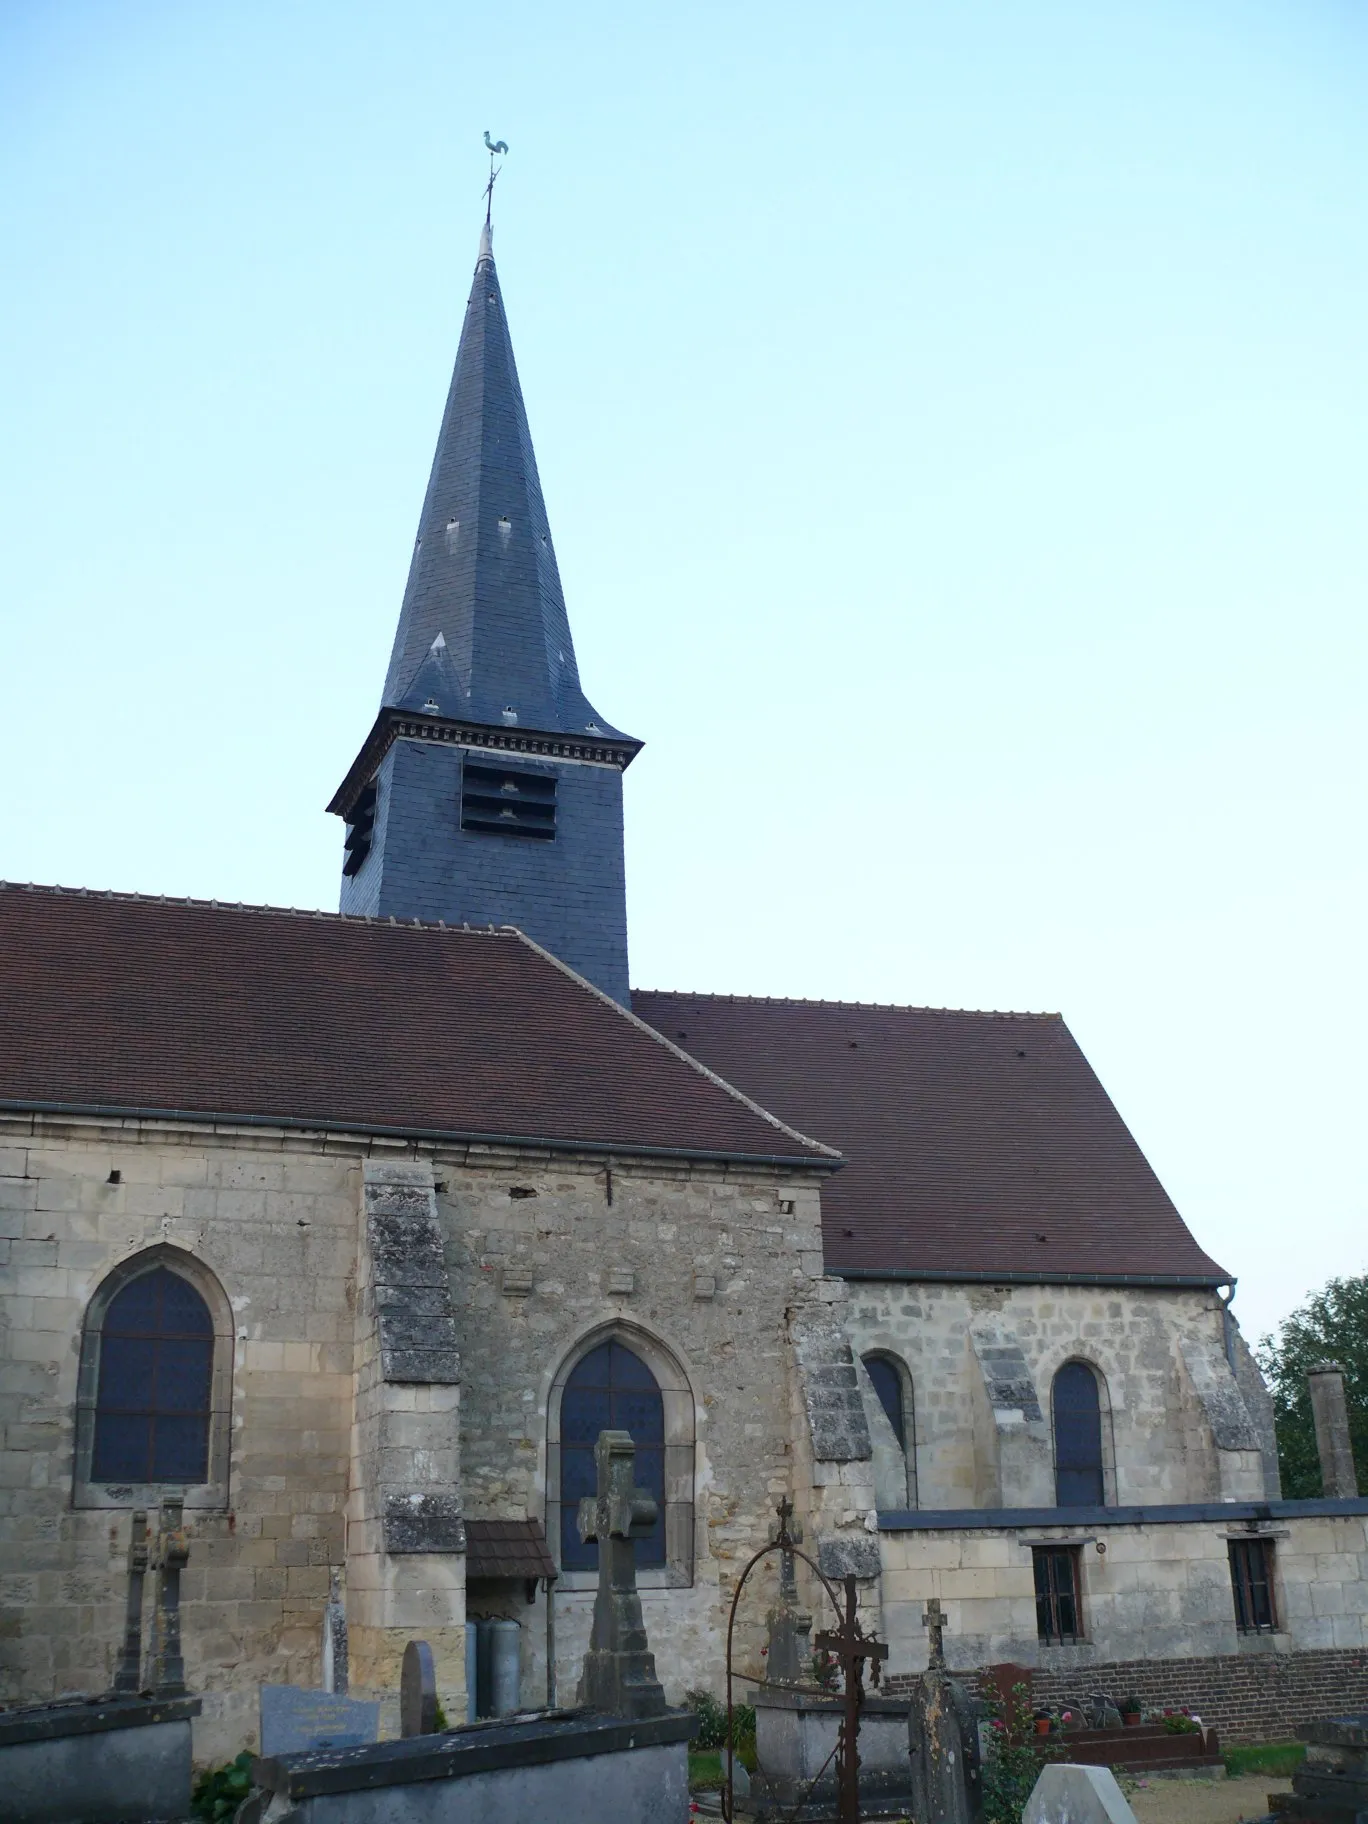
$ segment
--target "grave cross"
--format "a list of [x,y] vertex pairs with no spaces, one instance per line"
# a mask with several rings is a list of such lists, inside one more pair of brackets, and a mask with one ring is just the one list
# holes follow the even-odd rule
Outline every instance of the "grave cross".
[[128,1554],[128,1582],[124,1640],[112,1690],[119,1695],[136,1695],[142,1687],[142,1620],[144,1581],[148,1566],[147,1511],[140,1508],[133,1513]]
[[843,1713],[836,1754],[837,1824],[859,1824],[858,1770],[859,1766],[858,1743],[859,1718],[863,1700],[863,1676],[865,1661],[871,1662],[872,1683],[879,1683],[880,1663],[889,1656],[888,1645],[864,1633],[858,1620],[856,1582],[853,1573],[845,1578],[846,1609],[839,1628],[824,1630],[815,1636],[813,1646],[831,1654],[843,1673]]
[[606,1430],[600,1433],[595,1448],[598,1493],[581,1501],[578,1516],[581,1539],[599,1546],[599,1577],[589,1649],[585,1658],[579,1696],[580,1703],[612,1714],[641,1717],[663,1713],[666,1704],[648,1645],[636,1581],[635,1542],[654,1527],[659,1510],[650,1492],[635,1486],[635,1447],[629,1432]]
[[943,1633],[947,1623],[939,1598],[932,1597],[928,1602],[922,1621],[929,1633],[929,1655],[928,1664],[933,1667],[945,1667]]
[[189,1545],[183,1522],[183,1499],[167,1498],[162,1502],[155,1560],[157,1574],[153,1664],[148,1682],[157,1697],[165,1698],[183,1695],[186,1691],[184,1662],[181,1644],[180,1604],[180,1575],[189,1558]]

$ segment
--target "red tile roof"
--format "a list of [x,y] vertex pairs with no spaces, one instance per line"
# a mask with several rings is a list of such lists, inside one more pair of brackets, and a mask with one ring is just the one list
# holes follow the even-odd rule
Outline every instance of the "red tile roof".
[[1229,1277],[1196,1243],[1061,1018],[1055,1015],[1019,1015],[637,991],[632,1006],[642,1017],[782,1118],[840,1148],[848,1163],[822,1190],[826,1264],[835,1273],[995,1277],[1020,1274],[1084,1280],[1150,1278],[1220,1283]]
[[466,1576],[468,1581],[476,1578],[536,1580],[543,1578],[553,1581],[560,1575],[549,1553],[541,1521],[533,1519],[518,1520],[466,1520],[467,1543]]
[[513,930],[480,931],[0,884],[0,1108],[44,1105],[284,1121],[297,1125],[745,1158],[784,1158],[830,1169],[836,1156],[768,1116]]

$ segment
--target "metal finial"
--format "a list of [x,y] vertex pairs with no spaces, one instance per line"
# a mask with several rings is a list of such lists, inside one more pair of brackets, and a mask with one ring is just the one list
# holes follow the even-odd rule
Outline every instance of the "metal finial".
[[495,167],[495,158],[506,155],[509,150],[506,142],[492,140],[488,128],[484,132],[484,143],[490,155],[490,174],[485,193],[487,205],[486,212],[486,228],[491,227],[492,197],[494,184],[502,166]]

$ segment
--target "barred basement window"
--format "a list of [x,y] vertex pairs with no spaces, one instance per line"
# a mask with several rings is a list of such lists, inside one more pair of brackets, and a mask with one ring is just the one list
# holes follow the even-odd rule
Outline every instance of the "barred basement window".
[[1242,1633],[1274,1632],[1277,1626],[1273,1578],[1273,1543],[1261,1537],[1228,1541],[1237,1630]]
[[463,765],[461,815],[461,829],[549,840],[556,836],[556,774],[522,767],[492,765],[467,759]]
[[343,870],[344,876],[353,876],[359,872],[371,849],[377,798],[377,787],[373,782],[361,792],[348,815],[344,843],[345,857]]
[[1080,1548],[1071,1546],[1055,1547],[1032,1547],[1036,1603],[1038,1637],[1043,1641],[1054,1643],[1075,1643],[1083,1638],[1080,1584]]

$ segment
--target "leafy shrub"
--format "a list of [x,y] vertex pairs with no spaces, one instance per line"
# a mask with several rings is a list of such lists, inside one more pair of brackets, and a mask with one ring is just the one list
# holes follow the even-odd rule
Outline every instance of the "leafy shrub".
[[192,1809],[196,1817],[206,1820],[211,1824],[221,1824],[232,1816],[252,1789],[251,1764],[254,1757],[250,1751],[243,1751],[231,1762],[206,1771],[195,1783],[192,1796]]
[[1059,1757],[1060,1748],[1035,1735],[1035,1717],[1030,1706],[1028,1687],[1023,1682],[1014,1686],[1004,1713],[994,1716],[990,1730],[991,1744],[982,1769],[983,1813],[985,1824],[1020,1824],[1023,1811],[1045,1762]]
[[[693,1689],[685,1693],[685,1705],[699,1717],[700,1728],[692,1746],[695,1751],[721,1750],[726,1746],[727,1714],[725,1705],[705,1689]],[[754,1771],[756,1730],[756,1713],[753,1705],[737,1704],[733,1710],[736,1756],[750,1771]]]

